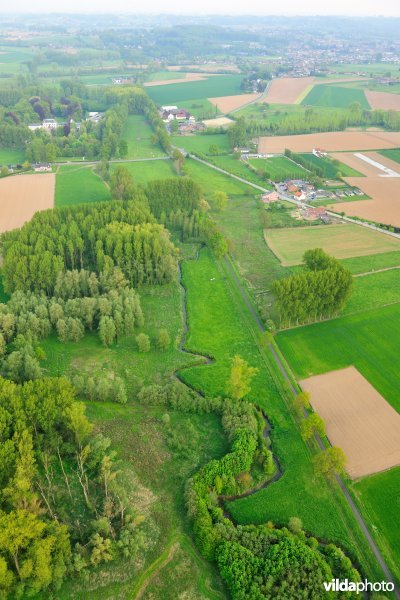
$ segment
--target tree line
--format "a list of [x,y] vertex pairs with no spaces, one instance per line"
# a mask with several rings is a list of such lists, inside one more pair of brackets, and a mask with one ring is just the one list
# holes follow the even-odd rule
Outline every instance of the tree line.
[[334,258],[328,255],[321,249],[307,250],[303,257],[304,268],[302,272],[273,282],[273,291],[282,326],[290,326],[325,318],[332,317],[340,312],[351,295],[353,280],[351,272],[345,268]]

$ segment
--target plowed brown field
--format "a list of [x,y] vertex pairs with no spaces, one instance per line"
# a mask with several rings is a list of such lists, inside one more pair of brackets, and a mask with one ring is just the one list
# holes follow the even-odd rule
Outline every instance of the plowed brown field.
[[400,111],[400,94],[391,93],[385,92],[380,92],[370,91],[366,90],[365,93],[367,100],[370,105],[372,109],[376,109],[391,110]]
[[286,136],[276,136],[260,137],[258,149],[260,153],[283,153],[286,147],[296,152],[309,152],[316,147],[322,148],[328,151],[351,151],[374,150],[389,148],[395,148],[400,146],[400,132],[372,131],[344,131],[340,132],[333,132]]
[[347,458],[347,471],[352,478],[361,477],[385,470],[400,464],[400,416],[363,376],[353,366],[344,369],[312,377],[300,382],[304,390],[310,392],[313,409],[325,420],[327,435],[332,445],[342,448]]
[[294,104],[301,94],[303,94],[307,88],[311,86],[315,81],[314,77],[305,77],[303,78],[282,78],[274,79],[271,83],[266,96],[264,100],[269,103],[280,104]]
[[12,229],[20,227],[27,221],[38,211],[54,207],[55,174],[38,174],[36,175],[19,175],[6,177],[0,180],[0,233]]
[[237,109],[259,98],[260,94],[243,94],[241,95],[226,96],[222,97],[208,98],[211,103],[218,107],[219,110],[223,113],[228,113],[233,110]]

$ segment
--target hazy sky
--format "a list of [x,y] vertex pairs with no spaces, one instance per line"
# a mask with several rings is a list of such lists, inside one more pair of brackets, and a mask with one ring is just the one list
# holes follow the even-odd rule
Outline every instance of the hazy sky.
[[400,16],[400,0],[279,0],[278,2],[270,0],[136,0],[69,0],[61,3],[53,0],[22,0],[12,3],[7,0],[0,0],[0,12],[60,12],[111,13],[129,13],[152,14],[168,13],[175,14],[248,14],[266,15],[270,14],[289,15],[331,15]]

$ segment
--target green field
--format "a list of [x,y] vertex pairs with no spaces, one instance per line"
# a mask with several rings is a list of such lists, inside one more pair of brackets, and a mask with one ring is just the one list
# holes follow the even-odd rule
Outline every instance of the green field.
[[23,150],[19,150],[11,149],[0,148],[0,165],[11,165],[22,164],[25,160],[25,154]]
[[185,79],[186,73],[178,71],[157,71],[147,75],[146,81],[150,82],[159,81],[165,81],[173,79]]
[[353,291],[350,299],[343,312],[344,315],[364,310],[392,304],[400,302],[400,269],[396,268],[394,269],[380,272],[368,275],[356,277],[354,279]]
[[269,229],[266,234],[268,243],[273,252],[281,261],[284,266],[300,264],[305,251],[314,248],[320,248],[339,259],[383,253],[400,250],[400,241],[384,234],[354,224],[324,225],[315,227],[277,229]]
[[278,344],[299,380],[313,375],[354,365],[368,380],[393,406],[396,410],[400,411],[400,400],[398,392],[398,379],[397,358],[400,339],[400,304],[374,309],[328,321],[281,332],[277,336]]
[[365,273],[381,269],[400,266],[400,251],[385,252],[367,256],[342,259],[340,262],[354,274]]
[[208,99],[199,99],[193,100],[183,101],[179,102],[179,107],[187,109],[197,120],[209,119],[218,115],[221,114],[217,107],[211,103]]
[[[130,172],[136,184],[140,185],[144,185],[151,180],[167,178],[176,176],[173,166],[172,161],[168,160],[156,160],[154,161],[149,161],[125,163],[121,163],[121,165]],[[111,170],[116,167],[112,166]]]
[[253,196],[261,194],[256,189],[246,184],[234,179],[207,166],[193,159],[187,159],[185,164],[187,175],[199,183],[202,187],[205,193],[206,197],[210,197],[215,191],[223,191],[231,197],[249,194]]
[[227,134],[200,134],[192,136],[173,136],[171,139],[172,143],[179,147],[185,148],[188,151],[208,155],[209,153],[210,146],[215,145],[217,146],[220,153],[229,153],[231,150]]
[[390,550],[392,555],[397,558],[397,568],[399,564],[400,550],[400,523],[398,518],[399,510],[400,486],[400,468],[393,468],[388,471],[371,476],[354,483],[353,488],[354,493],[363,507],[363,513],[375,530],[381,534],[382,543],[387,547],[386,555],[390,557]]
[[400,163],[400,148],[395,148],[397,149],[392,149],[380,150],[379,153],[386,157],[399,163]]
[[302,101],[302,105],[321,106],[330,107],[347,108],[354,102],[358,102],[361,106],[361,108],[369,109],[370,108],[363,90],[357,88],[336,86],[331,84],[320,84],[314,86]]
[[108,189],[101,179],[96,175],[90,167],[72,166],[61,166],[56,176],[55,199],[55,206],[57,207],[82,203],[109,200],[111,197]]
[[230,284],[225,269],[214,261],[208,251],[202,251],[197,262],[185,262],[183,266],[183,281],[186,288],[189,323],[189,332],[186,347],[192,351],[205,353],[215,358],[215,364],[188,369],[180,373],[186,383],[210,395],[224,394],[229,371],[230,360],[235,353],[240,354],[252,365],[258,367],[259,371],[252,383],[251,399],[265,409],[273,424],[272,447],[281,462],[284,474],[277,483],[247,498],[229,504],[229,510],[238,523],[262,523],[270,520],[277,524],[285,524],[291,516],[300,516],[306,530],[324,539],[334,540],[346,547],[363,562],[367,556],[361,557],[365,550],[364,539],[348,510],[341,493],[322,479],[315,477],[310,459],[310,450],[304,443],[287,405],[275,386],[276,367],[270,363],[271,355],[256,344],[257,337],[249,314],[237,292]]
[[165,105],[178,104],[183,101],[202,99],[206,99],[212,97],[216,97],[241,94],[242,92],[240,85],[243,78],[241,75],[216,75],[204,80],[185,83],[180,83],[148,87],[146,91],[151,98],[159,105]]
[[302,167],[296,164],[285,156],[281,156],[277,157],[273,157],[264,159],[262,158],[249,159],[249,162],[257,169],[265,170],[273,181],[281,181],[287,179],[295,179],[306,178],[310,175],[308,171]]
[[340,172],[341,176],[348,177],[363,177],[363,175],[359,172],[345,164],[339,161],[337,161],[338,164],[328,157],[324,158],[320,158],[316,156],[312,153],[299,153],[302,157],[323,171],[323,177],[327,179],[337,179],[337,173]]
[[139,158],[152,158],[166,155],[165,154],[159,145],[152,140],[154,134],[150,126],[143,115],[129,115],[126,124],[122,133],[122,138],[126,140],[128,144],[128,153],[126,157],[134,159]]

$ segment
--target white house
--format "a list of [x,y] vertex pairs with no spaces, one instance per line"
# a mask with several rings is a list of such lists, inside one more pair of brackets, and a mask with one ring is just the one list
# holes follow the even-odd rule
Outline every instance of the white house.
[[46,130],[52,130],[56,129],[58,125],[55,119],[44,119],[42,124],[42,128]]

